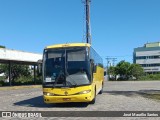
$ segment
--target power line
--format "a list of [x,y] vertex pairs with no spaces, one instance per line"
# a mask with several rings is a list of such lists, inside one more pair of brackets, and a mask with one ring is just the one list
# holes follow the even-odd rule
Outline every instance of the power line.
[[114,55],[116,56],[106,56],[109,57],[117,57],[115,58],[120,57],[133,57],[133,55],[116,55],[118,56]]
[[110,63],[111,60],[112,62],[113,67],[115,65],[115,61],[117,61],[117,58],[111,57],[106,57],[107,62],[107,66],[108,68],[108,64]]

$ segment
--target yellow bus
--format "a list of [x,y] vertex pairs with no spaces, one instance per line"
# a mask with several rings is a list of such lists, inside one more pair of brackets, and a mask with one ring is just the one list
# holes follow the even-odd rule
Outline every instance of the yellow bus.
[[102,59],[88,43],[72,43],[70,44],[60,44],[48,46],[44,49],[42,68],[43,78],[43,94],[44,102],[47,103],[56,103],[77,102],[87,102],[93,104],[95,103],[96,97],[98,93],[102,94],[103,90],[104,78],[104,74],[103,63]]

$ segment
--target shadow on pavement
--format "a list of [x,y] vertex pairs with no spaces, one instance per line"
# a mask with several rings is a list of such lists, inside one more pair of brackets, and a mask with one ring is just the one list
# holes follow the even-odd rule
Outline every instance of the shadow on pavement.
[[43,96],[39,96],[32,98],[21,101],[14,103],[15,106],[20,106],[33,107],[46,108],[50,108],[50,107],[54,108],[52,107],[59,108],[64,107],[62,108],[67,107],[72,107],[76,108],[74,107],[81,108],[89,106],[88,105],[88,103],[66,103],[52,104],[45,104],[43,100]]

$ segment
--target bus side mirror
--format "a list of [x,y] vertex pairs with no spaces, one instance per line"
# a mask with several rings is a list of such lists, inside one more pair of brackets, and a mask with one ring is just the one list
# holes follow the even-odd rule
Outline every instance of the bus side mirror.
[[37,61],[38,64],[37,68],[38,66],[38,74],[41,74],[42,72],[42,63],[43,61],[41,59]]
[[92,71],[94,74],[96,72],[96,68],[97,66],[94,61],[95,60],[91,59],[90,60]]
[[91,66],[92,64],[94,67],[94,63],[95,64],[93,59],[90,59]]

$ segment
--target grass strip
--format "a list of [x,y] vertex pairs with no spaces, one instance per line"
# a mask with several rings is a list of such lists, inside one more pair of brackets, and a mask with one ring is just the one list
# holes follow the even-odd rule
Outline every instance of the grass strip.
[[150,99],[159,100],[160,102],[160,93],[146,93],[144,94],[143,95],[143,96]]

